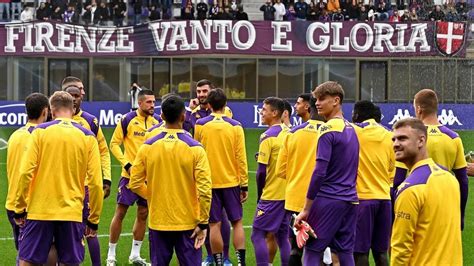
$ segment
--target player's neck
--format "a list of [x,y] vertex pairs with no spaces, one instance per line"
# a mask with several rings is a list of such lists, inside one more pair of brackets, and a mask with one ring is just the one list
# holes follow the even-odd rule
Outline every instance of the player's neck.
[[311,117],[310,113],[306,113],[305,115],[301,116],[303,123],[306,122],[311,119]]
[[331,120],[332,119],[337,119],[335,118],[343,119],[343,115],[341,110],[339,109],[334,109],[330,114],[325,117],[327,121]]
[[439,123],[438,119],[436,115],[428,115],[430,116],[422,117],[422,122],[426,125],[439,125]]
[[30,119],[29,118],[28,123],[37,125],[45,122],[46,120],[47,119],[41,117],[37,119]]
[[224,114],[224,109],[220,109],[222,110],[212,110],[212,113],[219,114]]
[[425,149],[421,151],[411,160],[404,162],[407,167],[412,171],[413,170],[413,166],[419,162],[428,158],[428,156],[426,150],[427,149]]
[[207,104],[200,104],[200,108],[203,110],[211,109],[210,108],[210,107],[209,103],[205,103]]
[[75,115],[77,115],[81,112],[81,108],[77,108],[77,109],[74,114]]
[[268,125],[269,127],[273,127],[271,126],[282,124],[281,120],[279,119],[275,119],[277,120],[272,120]]
[[170,123],[165,123],[165,127],[166,129],[170,129],[177,130],[182,129],[182,123],[177,122],[179,123],[168,124]]
[[142,109],[137,109],[139,115],[143,117],[148,117],[149,115],[141,110]]

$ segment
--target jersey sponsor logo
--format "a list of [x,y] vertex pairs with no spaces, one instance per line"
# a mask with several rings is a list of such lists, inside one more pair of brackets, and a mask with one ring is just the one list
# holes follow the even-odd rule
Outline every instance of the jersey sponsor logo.
[[332,130],[332,126],[330,125],[322,125],[320,128],[321,133],[323,133],[330,130],[331,128]]
[[450,110],[443,109],[442,108],[441,113],[438,117],[438,121],[442,124],[451,126],[456,124],[459,125],[463,125],[459,120],[457,116],[455,116],[453,110],[449,109]]
[[265,214],[266,213],[262,210],[257,210],[257,217],[259,217]]
[[432,134],[434,134],[438,133],[436,129],[434,128],[432,128],[429,133]]
[[174,135],[170,135],[166,138],[171,139],[175,139],[175,136]]
[[141,137],[145,136],[146,133],[144,132],[140,132],[134,131],[133,134],[133,136],[137,137]]
[[400,219],[411,220],[411,215],[408,213],[406,213],[402,211],[399,211],[395,213],[396,219]]

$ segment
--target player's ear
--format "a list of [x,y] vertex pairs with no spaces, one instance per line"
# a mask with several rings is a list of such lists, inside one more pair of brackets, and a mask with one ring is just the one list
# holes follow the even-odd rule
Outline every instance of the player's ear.
[[182,123],[184,123],[185,119],[185,112],[182,112],[180,116],[180,120],[178,120]]
[[160,116],[163,121],[165,120],[165,118],[162,112],[160,115]]

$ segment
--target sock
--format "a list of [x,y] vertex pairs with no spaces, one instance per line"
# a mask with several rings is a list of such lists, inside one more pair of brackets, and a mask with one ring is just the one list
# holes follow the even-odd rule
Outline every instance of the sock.
[[136,257],[140,257],[140,251],[142,243],[142,241],[133,240],[132,245],[132,247],[130,257],[132,258]]
[[221,233],[223,241],[223,251],[224,259],[229,259],[229,249],[230,243],[231,227],[230,223],[226,217],[225,216],[221,224]]
[[318,252],[307,249],[305,249],[305,251],[303,255],[303,265],[313,265],[317,266],[321,265],[321,261],[323,256],[323,253],[322,252]]
[[245,258],[246,250],[244,249],[240,249],[236,251],[237,262],[238,266],[244,266],[246,265],[245,260],[246,262]]
[[339,259],[340,265],[347,265],[351,266],[355,265],[354,258],[352,254],[351,253],[347,253],[339,252],[337,254]]
[[92,265],[101,265],[101,258],[99,241],[97,237],[92,237],[94,238],[87,238],[87,242]]
[[214,259],[215,263],[216,266],[222,266],[223,264],[223,254],[221,253],[215,253],[217,254],[213,254]]
[[287,266],[289,262],[290,256],[290,249],[291,251],[290,243],[288,237],[288,232],[286,231],[284,232],[278,232],[276,235],[276,240],[279,247],[280,252],[281,264],[283,266]]
[[253,228],[251,238],[254,247],[255,257],[257,265],[268,265],[269,261],[269,253],[267,245],[265,238],[266,236],[266,232],[259,229]]
[[107,258],[110,259],[114,259],[115,261],[116,253],[116,249],[117,243],[109,243],[109,246]]

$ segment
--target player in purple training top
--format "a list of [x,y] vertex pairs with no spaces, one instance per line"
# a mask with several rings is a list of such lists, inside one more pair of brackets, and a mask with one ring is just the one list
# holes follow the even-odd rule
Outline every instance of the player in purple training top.
[[356,191],[356,181],[359,158],[359,144],[355,130],[342,116],[342,103],[344,92],[341,85],[333,81],[328,81],[316,87],[312,95],[317,99],[316,106],[319,115],[323,116],[327,122],[320,126],[315,168],[311,180],[304,209],[294,221],[298,224],[304,220],[308,222],[317,235],[317,239],[310,238],[306,244],[303,265],[319,265],[324,251],[328,246],[338,255],[341,265],[354,265],[353,251],[355,240],[354,233],[355,231],[358,199]]

